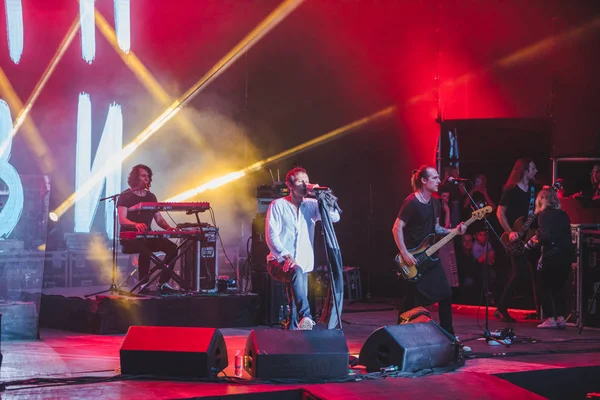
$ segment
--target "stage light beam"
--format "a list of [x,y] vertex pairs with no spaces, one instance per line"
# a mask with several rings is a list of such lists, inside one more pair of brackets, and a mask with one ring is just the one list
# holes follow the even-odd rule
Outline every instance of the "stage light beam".
[[233,172],[200,185],[166,200],[174,202],[184,201],[207,190],[217,188],[234,181],[242,177],[259,170],[266,165],[278,161],[280,161],[290,156],[295,155],[316,146],[321,145],[355,130],[377,120],[388,117],[394,114],[397,108],[394,106],[390,106],[371,115],[355,121],[351,123],[284,151],[278,154],[256,162],[241,170]]
[[[110,25],[97,9],[95,13],[96,26],[120,57],[126,66],[128,67],[138,80],[155,99],[164,106],[169,106],[174,102],[171,97],[136,55],[132,50],[126,54],[119,50],[120,46],[117,35]],[[206,147],[206,142],[201,134],[197,130],[193,123],[182,114],[179,118],[175,119],[188,139],[201,149]]]
[[53,211],[59,218],[73,206],[75,202],[96,185],[109,173],[127,158],[143,143],[172,118],[205,87],[219,76],[232,64],[301,4],[305,0],[287,0],[283,2],[246,36],[193,86],[178,99],[131,142],[109,160],[101,169],[91,176],[89,181],[79,190],[72,194]]
[[[79,25],[79,21],[75,20],[48,65],[24,106],[21,107],[21,110],[14,123],[10,135],[11,140],[17,133],[25,120],[28,116],[30,111],[49,80],[66,51],[76,36]],[[7,142],[6,140],[0,144],[0,158],[6,149]]]

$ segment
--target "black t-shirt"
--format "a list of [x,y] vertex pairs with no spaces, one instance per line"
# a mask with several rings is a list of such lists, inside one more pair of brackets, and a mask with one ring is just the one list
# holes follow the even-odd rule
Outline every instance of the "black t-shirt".
[[[150,192],[146,192],[146,196],[139,196],[135,194],[130,190],[128,190],[121,194],[117,203],[117,207],[124,207],[128,208],[142,202],[157,202],[156,196]],[[135,212],[127,212],[127,219],[137,223],[145,223],[149,231],[154,215],[152,212],[145,212],[141,213]],[[135,231],[135,227],[121,226],[121,231]]]
[[[520,217],[526,217],[529,215],[529,211],[531,198],[531,185],[529,186],[527,191],[523,191],[517,184],[514,187],[504,190],[501,197],[499,205],[507,208],[505,213],[508,224],[513,227],[515,221]],[[534,190],[534,200],[535,198],[535,188]]]
[[414,192],[404,200],[397,218],[405,222],[405,226],[403,229],[403,234],[406,247],[409,249],[416,247],[427,235],[434,233],[435,223],[435,218],[440,215],[441,204],[439,200],[432,197],[428,203],[424,204],[419,201]]

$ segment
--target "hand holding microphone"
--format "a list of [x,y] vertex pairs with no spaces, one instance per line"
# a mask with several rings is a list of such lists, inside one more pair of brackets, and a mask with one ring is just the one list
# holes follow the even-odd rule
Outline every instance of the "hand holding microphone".
[[308,193],[315,193],[324,191],[328,191],[331,189],[330,188],[325,186],[321,186],[318,184],[314,184],[310,183],[305,185]]

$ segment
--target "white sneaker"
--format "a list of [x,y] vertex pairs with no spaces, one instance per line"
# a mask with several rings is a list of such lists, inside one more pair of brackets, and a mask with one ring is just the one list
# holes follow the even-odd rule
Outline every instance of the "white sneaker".
[[558,318],[557,316],[556,322],[559,329],[564,329],[567,327],[565,318],[561,316],[559,316]]
[[542,323],[537,326],[537,328],[548,329],[554,329],[558,328],[557,321],[553,318],[546,318]]
[[465,354],[469,354],[472,353],[472,350],[470,346],[467,346],[461,343],[459,337],[460,336],[455,336],[456,341],[461,345],[463,350]]
[[303,317],[299,323],[298,328],[300,330],[312,330],[313,328],[316,324],[311,318],[307,317]]

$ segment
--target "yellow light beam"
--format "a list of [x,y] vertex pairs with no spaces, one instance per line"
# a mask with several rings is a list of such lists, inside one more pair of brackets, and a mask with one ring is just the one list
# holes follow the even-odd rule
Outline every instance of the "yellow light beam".
[[[48,146],[31,118],[26,118],[23,123],[24,133],[24,138],[28,146],[31,150],[39,166],[42,173],[49,174],[55,170],[55,163],[54,158]],[[12,110],[20,110],[24,109],[24,105],[11,84],[1,67],[0,68],[0,94],[7,102]],[[69,190],[62,176],[57,175],[53,176],[53,186],[56,186],[60,193],[68,193]],[[8,142],[5,142],[7,147]]]
[[[21,110],[14,123],[9,139],[15,136],[41,93],[63,56],[75,37],[79,28],[79,20],[76,19],[59,46],[56,52],[52,58],[30,96],[25,105]],[[0,148],[0,157],[2,156],[7,146],[7,142],[5,141]]]
[[[115,31],[98,10],[96,8],[95,13],[96,26],[112,47],[113,47],[124,63],[132,72],[137,79],[160,104],[166,106],[171,104],[173,100],[133,51],[126,53],[121,50],[119,46]],[[188,120],[184,115],[175,120],[183,130],[187,137],[189,139],[200,148],[204,147],[206,143],[202,135],[198,132],[193,123]]]
[[214,189],[236,180],[246,175],[257,171],[266,165],[278,161],[280,161],[288,157],[307,150],[318,145],[321,145],[343,135],[351,132],[376,120],[391,116],[397,110],[396,106],[390,106],[375,113],[329,132],[318,137],[284,151],[280,153],[257,162],[240,170],[212,180],[166,200],[174,202],[186,200],[209,189]]
[[110,172],[127,158],[143,143],[171,119],[192,99],[207,85],[219,76],[234,62],[301,4],[305,0],[285,0],[245,37],[193,86],[178,99],[154,121],[138,135],[135,139],[107,161],[105,165],[94,174],[90,178],[78,191],[72,194],[52,212],[60,217],[68,210],[86,193],[103,179]]
[[[8,144],[17,133],[23,124],[25,124],[25,138],[27,143],[34,154],[43,173],[50,173],[54,172],[55,165],[54,158],[48,146],[33,121],[27,117],[30,111],[49,80],[66,51],[72,42],[79,28],[79,20],[76,19],[62,41],[24,106],[4,72],[0,67],[0,92],[5,96],[10,107],[15,110],[21,110],[16,118],[9,136],[4,142],[0,144],[0,157],[6,151]],[[54,183],[60,192],[66,193],[68,189],[63,178],[55,175],[53,177]]]

